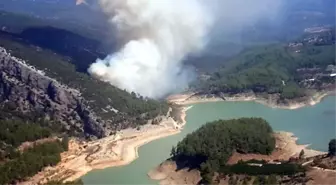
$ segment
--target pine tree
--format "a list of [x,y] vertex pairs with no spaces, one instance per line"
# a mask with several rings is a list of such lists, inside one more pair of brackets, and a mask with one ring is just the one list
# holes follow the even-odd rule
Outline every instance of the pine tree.
[[299,155],[299,159],[303,159],[304,157],[304,150],[302,149]]

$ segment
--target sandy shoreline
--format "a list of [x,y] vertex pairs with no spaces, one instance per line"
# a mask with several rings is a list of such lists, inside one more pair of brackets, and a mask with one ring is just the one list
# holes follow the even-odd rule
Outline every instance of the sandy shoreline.
[[[216,97],[208,98],[201,97],[197,95],[195,97],[195,93],[178,94],[168,97],[167,100],[168,101],[176,104],[185,106],[194,104],[212,102],[228,101],[229,102],[240,102],[253,101],[272,108],[288,109],[292,110],[300,108],[307,106],[312,106],[319,103],[326,97],[331,95],[335,95],[336,92],[332,91],[328,91],[321,93],[317,93],[309,98],[309,102],[297,102],[290,105],[278,105],[269,103],[264,99],[257,98],[256,96],[239,96],[226,97],[225,101],[223,98]],[[293,135],[293,133],[282,131],[276,133],[281,138],[286,138],[286,143],[291,143],[291,150],[296,152],[297,154],[303,149],[307,154],[307,156],[313,156],[316,154],[320,154],[324,152],[314,150],[309,148],[310,144],[304,145],[299,145],[295,142],[299,139]]]
[[[127,165],[129,164],[139,157],[138,154],[138,148],[152,141],[179,133],[183,128],[186,123],[186,111],[192,106],[186,107],[188,105],[197,103],[223,101],[223,99],[217,98],[210,98],[192,97],[194,94],[185,94],[181,95],[176,95],[167,100],[173,103],[184,106],[179,112],[182,123],[177,123],[169,116],[157,125],[145,125],[140,130],[134,129],[128,129],[120,131],[118,134],[94,141],[89,142],[76,140],[76,139],[71,140],[69,144],[69,151],[62,153],[61,156],[62,160],[56,167],[48,167],[28,180],[19,184],[33,184],[44,183],[51,180],[73,181],[83,176],[87,173],[95,169],[102,169],[112,167]],[[255,97],[233,97],[224,101],[253,101],[270,106],[267,102],[260,100]],[[330,93],[323,93],[313,98],[309,105],[313,105],[321,101],[326,96]],[[308,149],[307,148],[308,145],[297,145],[295,141],[296,152],[305,149],[305,152],[316,153],[320,152]],[[298,104],[286,107],[277,107],[280,108],[286,108],[293,109],[307,106],[306,102],[305,104]]]
[[[280,131],[274,134],[277,142],[276,145],[276,150],[269,156],[265,155],[253,154],[244,155],[236,153],[229,159],[228,163],[231,164],[237,163],[240,160],[249,160],[254,159],[270,161],[279,160],[288,160],[292,157],[298,157],[302,149],[305,152],[304,157],[311,157],[324,154],[327,152],[316,151],[318,150],[309,149],[309,144],[303,145],[296,144],[298,139],[293,133]],[[287,105],[278,105],[267,102],[267,100],[258,98],[254,96],[240,96],[230,97],[225,99],[213,97],[214,98],[207,98],[196,96],[192,93],[188,94],[180,94],[169,97],[167,101],[180,105],[188,105],[200,103],[224,101],[253,101],[273,108],[292,109],[296,109],[307,106],[311,106],[316,104],[320,102],[327,96],[334,94],[334,92],[327,92],[323,93],[318,93],[311,97],[308,102],[297,102]],[[149,178],[160,181],[160,185],[167,185],[190,184],[197,184],[201,178],[199,170],[194,170],[184,169],[176,171],[177,167],[175,163],[171,161],[164,161],[158,167],[152,170],[148,174]]]
[[42,183],[52,180],[73,181],[78,179],[87,173],[92,170],[127,165],[129,164],[139,157],[138,152],[138,148],[152,141],[179,133],[186,123],[185,116],[186,118],[186,112],[191,106],[187,107],[180,108],[180,117],[182,122],[178,123],[169,116],[164,118],[158,125],[144,125],[140,130],[134,129],[127,129],[120,131],[117,135],[110,136],[94,141],[89,142],[72,139],[69,143],[69,150],[61,154],[61,162],[54,167],[48,167],[25,182],[19,183],[27,185]]
[[300,152],[303,150],[304,152],[304,157],[308,158],[311,157],[319,155],[326,154],[326,152],[319,151],[315,150],[309,148],[310,145],[308,144],[301,145],[297,143],[298,137],[296,137],[293,133],[282,131],[280,131],[273,134],[276,140],[276,147],[274,151],[270,155],[250,154],[247,155],[243,154],[237,154],[237,153],[230,158],[228,162],[228,164],[234,164],[241,160],[245,161],[253,159],[264,160],[268,161],[281,160],[288,160],[292,157],[299,157]]
[[332,91],[328,91],[330,92],[325,92],[317,93],[307,99],[308,100],[302,101],[294,101],[287,104],[277,104],[269,100],[252,95],[251,94],[247,95],[238,95],[227,97],[225,97],[225,101],[223,98],[217,97],[207,97],[196,95],[193,93],[179,94],[173,95],[167,98],[168,101],[171,102],[175,103],[179,105],[188,105],[201,103],[214,102],[224,101],[233,102],[241,102],[252,101],[273,108],[289,109],[291,110],[301,108],[307,106],[312,106],[320,102],[326,97],[330,95],[334,95],[336,93]]
[[[247,161],[248,160],[254,159],[270,161],[279,160],[288,160],[292,157],[298,157],[301,150],[304,150],[305,157],[310,157],[325,154],[324,152],[314,151],[316,150],[307,149],[308,145],[299,145],[295,142],[299,139],[292,134],[294,133],[284,132],[277,132],[273,134],[276,139],[276,148],[274,152],[270,155],[250,154],[238,154],[236,153],[229,159],[228,164],[234,164],[241,160]],[[190,184],[197,184],[201,178],[199,170],[194,169],[190,171],[189,169],[184,169],[176,170],[177,168],[176,163],[172,161],[163,161],[159,166],[149,172],[148,175],[151,179],[160,181],[160,185],[167,185]]]

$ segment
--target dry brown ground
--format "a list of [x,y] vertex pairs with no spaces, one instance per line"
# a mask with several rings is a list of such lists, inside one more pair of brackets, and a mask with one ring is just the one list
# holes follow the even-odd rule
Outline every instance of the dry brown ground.
[[307,175],[310,178],[312,179],[306,183],[309,185],[335,185],[336,183],[336,172],[329,171],[317,169],[313,169],[309,171],[308,170]]
[[[284,132],[274,133],[276,140],[276,151],[273,152],[272,155],[246,154],[240,154],[236,153],[230,158],[228,163],[231,164],[237,163],[240,160],[249,160],[253,159],[270,161],[279,160],[287,160],[292,157],[297,157],[302,149],[304,149],[306,157],[322,154],[324,152],[313,151],[315,150],[306,149],[307,145],[297,145],[296,142],[297,138],[293,137],[293,133]],[[176,172],[176,166],[175,162],[166,161],[148,173],[149,177],[156,180],[160,180],[160,185],[168,185],[191,184],[196,184],[201,178],[198,170],[193,170],[189,172],[188,169],[183,169]],[[229,179],[223,180],[222,178],[220,184],[227,184]]]
[[271,155],[251,154],[246,154],[234,153],[230,158],[228,162],[228,164],[234,164],[238,162],[239,160],[246,161],[254,159],[259,160],[271,161],[278,160],[288,160],[292,157],[298,157],[299,154],[303,149],[305,153],[305,157],[309,157],[317,155],[323,154],[323,152],[315,151],[307,148],[308,145],[297,145],[295,141],[299,138],[294,137],[292,133],[284,132],[278,132],[280,133],[275,133],[274,136],[276,140],[276,148],[274,152],[273,151]]
[[200,172],[197,170],[193,170],[183,169],[176,171],[177,167],[175,162],[171,161],[166,161],[160,165],[155,169],[151,170],[148,174],[148,176],[152,179],[156,180],[160,180],[160,185],[172,185],[191,184],[197,184],[201,179]]
[[185,122],[181,123],[176,123],[169,115],[163,119],[159,124],[155,125],[147,124],[149,125],[142,126],[140,130],[134,129],[126,129],[113,136],[109,136],[99,140],[88,142],[75,139],[70,140],[69,145],[69,150],[61,154],[61,162],[54,167],[48,167],[43,169],[43,171],[37,174],[25,182],[19,183],[22,185],[28,185],[42,183],[52,180],[73,181],[77,179],[94,169],[101,169],[116,166],[127,165],[138,157],[137,151],[138,147],[154,140],[174,134],[179,133],[185,123],[186,109],[181,109],[181,118],[179,118]]
[[[265,98],[260,97],[253,93],[247,93],[237,94],[233,96],[229,97],[225,97],[225,100],[219,97],[207,97],[196,95],[192,92],[183,94],[178,94],[167,97],[167,101],[180,105],[188,105],[192,104],[209,102],[228,101],[239,101],[237,102],[246,101],[253,101],[273,108],[290,109],[296,109],[307,106],[311,106],[316,104],[322,101],[323,98],[329,95],[333,95],[336,93],[333,91],[328,91],[326,92],[319,92],[310,96],[311,97],[300,98],[294,101],[290,101],[284,104],[278,104],[275,97],[271,96],[265,99]],[[277,96],[279,95],[274,95]]]

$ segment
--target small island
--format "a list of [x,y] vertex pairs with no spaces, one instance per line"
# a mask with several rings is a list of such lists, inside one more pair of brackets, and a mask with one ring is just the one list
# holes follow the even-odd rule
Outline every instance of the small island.
[[[296,138],[288,133],[274,133],[267,121],[261,118],[239,118],[241,119],[221,120],[207,123],[197,130],[187,136],[175,146],[171,149],[171,157],[149,173],[150,178],[157,180],[161,180],[160,184],[178,184],[182,183],[191,184],[262,184],[297,183],[301,184],[309,181],[309,174],[318,174],[318,172],[311,173],[312,169],[320,164],[332,164],[332,161],[336,161],[332,155],[306,149],[306,146],[295,145]],[[325,169],[335,170],[332,165],[327,167],[324,165]]]
[[271,135],[273,131],[266,121],[260,118],[240,118],[242,119],[224,120],[220,120],[208,123],[196,131],[186,136],[182,141],[178,143],[176,147],[173,147],[171,153],[172,159],[182,165],[192,167],[200,167],[203,169],[207,168],[209,171],[218,171],[220,167],[226,164],[230,156],[236,151],[240,153],[248,153],[269,154],[275,149],[275,138]]

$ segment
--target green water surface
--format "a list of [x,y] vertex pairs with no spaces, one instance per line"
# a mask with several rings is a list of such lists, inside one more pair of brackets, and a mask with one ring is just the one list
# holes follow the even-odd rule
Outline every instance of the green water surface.
[[275,131],[285,131],[292,132],[299,138],[298,142],[301,144],[311,144],[310,148],[318,150],[327,151],[328,143],[331,138],[335,137],[335,126],[336,122],[335,113],[335,96],[331,96],[326,98],[320,103],[314,106],[306,107],[294,110],[288,110],[271,108],[263,105],[252,102],[216,102],[197,104],[187,111],[187,124],[181,133],[176,135],[154,141],[139,148],[139,158],[126,166],[109,168],[102,170],[95,170],[90,172],[82,178],[85,185],[102,184],[158,184],[158,182],[151,180],[147,177],[147,173],[163,161],[168,158],[171,148],[187,134],[198,128],[206,122],[221,119],[227,119],[243,117],[261,117],[267,120],[271,125]]

